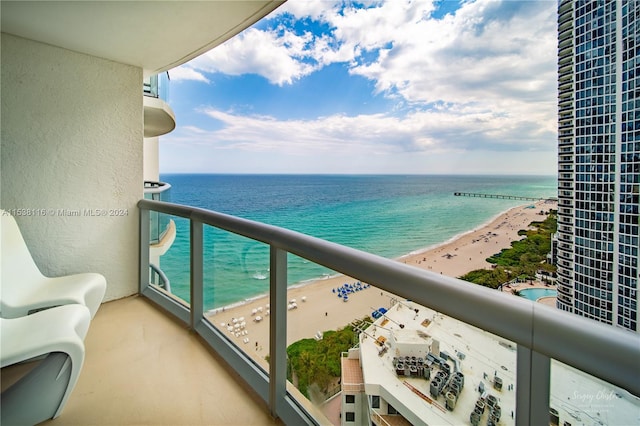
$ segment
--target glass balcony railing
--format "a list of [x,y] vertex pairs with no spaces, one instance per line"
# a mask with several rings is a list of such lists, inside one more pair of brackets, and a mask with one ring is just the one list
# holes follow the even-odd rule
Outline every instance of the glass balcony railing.
[[169,100],[169,84],[170,78],[168,72],[165,72],[145,78],[143,84],[143,95],[161,99],[166,102],[170,101]]
[[[166,233],[169,227],[170,220],[168,215],[163,214],[156,212],[152,212],[150,216],[150,235],[149,244],[158,244]],[[144,198],[146,199],[158,201],[170,202],[170,192],[171,184],[160,182],[144,181]]]
[[[530,301],[288,230],[194,207],[146,199],[139,202],[141,242],[149,241],[152,214],[173,215],[177,230],[175,244],[190,254],[178,266],[185,275],[180,281],[169,275],[175,294],[183,284],[180,297],[149,282],[149,245],[140,243],[140,294],[156,302],[199,334],[267,404],[273,416],[288,424],[320,424],[327,421],[313,402],[314,396],[334,394],[335,383],[330,381],[306,392],[298,389],[304,377],[292,377],[286,347],[298,339],[303,323],[318,324],[319,331],[308,338],[323,339],[322,330],[332,320],[331,309],[315,305],[316,313],[300,288],[289,287],[288,275],[293,275],[301,262],[316,264],[331,276],[338,273],[348,277],[340,287],[328,286],[334,302],[354,310],[374,310],[375,323],[367,328],[355,320],[351,325],[361,333],[352,342],[368,360],[360,361],[368,384],[373,374],[382,390],[387,380],[401,380],[398,393],[384,391],[369,396],[364,418],[381,425],[397,415],[412,423],[421,425],[432,410],[439,416],[458,412],[465,420],[454,420],[454,424],[502,416],[501,424],[552,424],[565,416],[610,420],[619,419],[615,400],[630,401],[630,409],[635,411],[640,390],[637,362],[640,357],[640,336]],[[225,279],[224,269],[230,267],[229,256],[240,262],[251,253],[257,261],[245,273],[264,283],[265,297],[247,302],[245,314],[232,315],[230,307],[226,312],[223,291],[241,292],[243,283]],[[425,374],[427,360],[397,352],[401,345],[397,338],[413,327],[422,331],[421,339],[430,338],[430,381],[413,377],[414,370]],[[468,372],[481,375],[479,381],[471,374],[465,378],[466,390],[459,395],[450,378],[459,376],[460,366],[474,366]],[[356,305],[365,300],[359,292],[367,292],[377,300],[375,307]],[[580,387],[586,376],[595,387]],[[163,270],[171,270],[170,262],[163,260]],[[491,410],[479,411],[477,406],[488,404]],[[586,399],[606,398],[593,405]],[[386,361],[395,369],[377,367]],[[443,389],[431,386],[441,378]],[[386,350],[395,338],[396,350]],[[348,394],[349,404],[359,399]],[[319,368],[307,359],[308,367]],[[263,336],[263,344],[255,335]]]

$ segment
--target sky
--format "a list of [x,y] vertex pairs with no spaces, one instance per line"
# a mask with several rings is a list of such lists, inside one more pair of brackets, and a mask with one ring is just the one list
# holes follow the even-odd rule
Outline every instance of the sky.
[[552,0],[523,1],[473,0],[363,1],[289,0],[268,16],[222,45],[169,72],[171,81],[169,103],[176,115],[176,130],[160,139],[160,173],[423,174],[534,174],[553,175],[557,173],[557,63],[556,2]]

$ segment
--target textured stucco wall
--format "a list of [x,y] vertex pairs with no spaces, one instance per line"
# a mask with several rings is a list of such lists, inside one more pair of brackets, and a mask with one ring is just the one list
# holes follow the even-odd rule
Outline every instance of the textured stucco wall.
[[[54,276],[87,271],[103,273],[108,284],[105,301],[135,293],[138,269],[138,221],[136,203],[142,196],[143,131],[142,84],[142,69],[8,35],[3,33],[1,43],[1,133],[0,202],[3,209],[44,209],[46,215],[16,217],[36,262],[45,275]],[[106,216],[91,216],[97,209],[106,210]]]

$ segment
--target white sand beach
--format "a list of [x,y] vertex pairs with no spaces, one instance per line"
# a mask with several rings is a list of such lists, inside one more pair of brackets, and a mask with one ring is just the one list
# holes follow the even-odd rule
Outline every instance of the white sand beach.
[[[532,209],[531,204],[513,208],[499,216],[488,224],[432,249],[401,257],[398,261],[435,272],[454,277],[459,277],[472,270],[492,267],[485,259],[505,248],[510,247],[511,242],[522,238],[517,231],[528,228],[531,222],[544,220],[547,215],[540,215],[541,211],[547,212],[557,208],[557,203],[549,201],[538,201]],[[387,307],[393,295],[372,287],[351,294],[347,303],[331,291],[345,283],[356,283],[354,279],[343,276],[336,276],[293,288],[288,291],[288,300],[296,299],[297,308],[288,310],[287,325],[287,344],[306,338],[312,338],[316,333],[343,327],[353,320],[370,314],[374,308]],[[211,322],[229,334],[238,345],[268,369],[265,357],[268,353],[269,339],[268,296],[231,308],[226,308],[210,315]],[[244,327],[235,327],[233,319],[238,324],[244,322]],[[227,327],[234,327],[232,332],[227,332]],[[258,316],[262,318],[260,322],[255,321]]]

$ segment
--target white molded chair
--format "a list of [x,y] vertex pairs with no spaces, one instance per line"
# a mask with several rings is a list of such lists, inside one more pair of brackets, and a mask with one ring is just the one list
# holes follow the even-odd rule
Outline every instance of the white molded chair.
[[93,319],[106,292],[106,281],[103,275],[95,273],[85,273],[53,278],[45,277],[40,271],[35,263],[23,238],[15,219],[4,210],[0,210],[0,234],[1,240],[0,257],[0,316],[4,318],[14,318],[27,315],[32,312],[56,306],[77,303],[88,307]]
[[21,362],[46,355],[37,366],[1,394],[1,424],[36,424],[48,419],[57,417],[61,412],[78,379],[84,360],[85,351],[83,342],[91,320],[89,309],[84,305],[72,304],[52,308],[23,317],[10,319],[0,318],[0,356],[2,368]]

